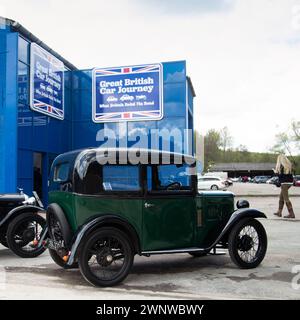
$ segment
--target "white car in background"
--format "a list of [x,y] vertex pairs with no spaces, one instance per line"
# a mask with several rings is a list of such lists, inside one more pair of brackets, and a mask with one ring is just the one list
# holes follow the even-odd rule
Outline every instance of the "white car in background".
[[198,190],[222,190],[226,189],[226,185],[225,180],[219,177],[209,176],[200,176],[198,179]]

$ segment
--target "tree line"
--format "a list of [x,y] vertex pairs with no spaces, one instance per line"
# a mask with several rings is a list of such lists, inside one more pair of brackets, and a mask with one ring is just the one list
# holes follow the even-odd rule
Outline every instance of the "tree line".
[[[240,145],[236,147],[233,147],[233,139],[227,127],[222,128],[221,130],[211,129],[208,131],[204,137],[204,170],[207,171],[208,167],[216,163],[225,162],[225,163],[234,162],[249,162],[253,163],[272,162],[276,163],[277,157],[279,153],[283,153],[287,155],[292,162],[294,167],[295,173],[300,174],[300,157],[299,153],[300,149],[300,121],[292,121],[289,127],[285,132],[281,132],[276,135],[276,143],[268,151],[263,153],[259,152],[250,152],[245,145]],[[297,155],[294,154],[296,150]]]

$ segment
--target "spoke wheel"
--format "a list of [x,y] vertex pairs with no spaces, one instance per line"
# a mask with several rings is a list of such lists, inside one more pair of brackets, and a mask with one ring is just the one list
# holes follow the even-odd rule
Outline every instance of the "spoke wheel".
[[59,241],[63,241],[63,245],[66,249],[70,250],[70,249],[72,245],[72,241],[73,233],[70,226],[65,213],[61,207],[57,204],[53,203],[48,206],[46,218],[47,219],[47,223],[49,227],[49,233],[52,240]]
[[267,247],[267,236],[264,228],[260,222],[254,219],[250,218],[245,218],[236,224],[232,230],[229,236],[229,241],[228,245],[229,251],[231,258],[235,264],[241,268],[254,268],[258,266],[262,261],[266,253]]
[[42,246],[38,247],[37,244],[39,240],[46,222],[42,217],[35,213],[24,213],[12,220],[8,227],[7,234],[7,240],[9,248],[16,254],[21,257],[26,258],[32,258],[38,256],[44,252],[45,248]]
[[61,227],[60,223],[53,214],[50,214],[49,219],[48,217],[49,231],[51,239],[57,241],[57,242],[62,241],[64,241],[61,229]]
[[[64,243],[64,240],[61,228],[61,224],[54,214],[50,214],[48,217],[48,223],[50,238],[55,241]],[[56,251],[52,249],[48,249],[51,257],[54,262],[59,266],[65,269],[73,269],[78,268],[78,264],[79,263],[75,262],[71,265],[67,265],[67,262],[63,260],[63,256],[67,253],[68,249],[62,250],[60,251],[62,252],[56,252]]]
[[133,251],[129,240],[126,234],[117,229],[108,227],[97,230],[88,236],[80,251],[79,258],[79,266],[81,272],[87,281],[96,286],[111,286],[120,283],[128,274],[133,262]]

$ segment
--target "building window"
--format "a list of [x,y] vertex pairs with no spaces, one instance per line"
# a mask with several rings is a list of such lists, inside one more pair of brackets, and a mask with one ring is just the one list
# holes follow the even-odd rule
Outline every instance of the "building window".
[[30,62],[28,61],[30,60],[29,55],[29,42],[27,41],[23,38],[19,36],[18,43],[18,60],[21,61],[26,64],[29,65]]
[[18,102],[21,104],[25,105],[29,103],[29,66],[19,61],[18,64]]

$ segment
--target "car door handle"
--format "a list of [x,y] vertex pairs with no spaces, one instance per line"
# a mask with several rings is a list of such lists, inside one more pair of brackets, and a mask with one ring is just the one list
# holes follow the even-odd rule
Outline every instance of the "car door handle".
[[144,205],[145,209],[146,208],[154,207],[154,204],[148,203],[146,202]]

